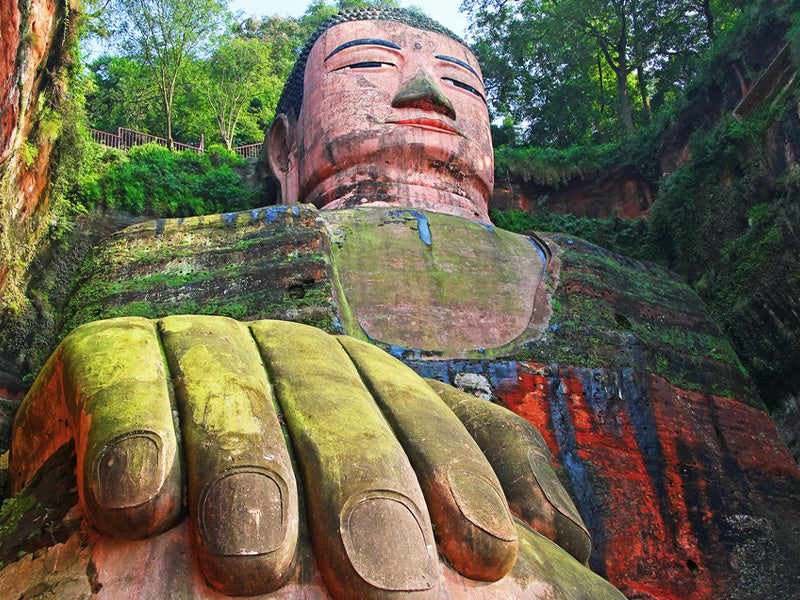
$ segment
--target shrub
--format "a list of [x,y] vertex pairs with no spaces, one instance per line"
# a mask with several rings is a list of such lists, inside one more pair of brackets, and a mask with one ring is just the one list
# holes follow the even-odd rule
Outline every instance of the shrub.
[[531,231],[544,231],[562,233],[578,237],[617,253],[640,259],[654,259],[649,242],[649,229],[645,219],[628,220],[615,217],[604,219],[577,216],[563,213],[555,213],[543,210],[533,213],[528,213],[521,211],[507,211],[491,210],[490,214],[492,221],[500,228],[519,233]]
[[91,206],[100,204],[134,213],[157,217],[179,217],[226,212],[251,208],[260,198],[245,187],[232,167],[243,165],[243,160],[233,153],[220,146],[212,146],[206,154],[200,155],[187,151],[174,153],[156,143],[133,147],[127,154],[108,149],[100,156],[95,168],[96,178],[88,178],[82,182],[81,190],[84,201]]

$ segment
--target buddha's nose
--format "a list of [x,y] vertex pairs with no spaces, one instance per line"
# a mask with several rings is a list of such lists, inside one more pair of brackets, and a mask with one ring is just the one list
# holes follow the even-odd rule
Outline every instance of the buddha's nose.
[[455,121],[456,115],[455,107],[425,71],[420,70],[405,81],[393,99],[391,105],[396,108],[417,108],[423,110],[436,112],[446,115]]

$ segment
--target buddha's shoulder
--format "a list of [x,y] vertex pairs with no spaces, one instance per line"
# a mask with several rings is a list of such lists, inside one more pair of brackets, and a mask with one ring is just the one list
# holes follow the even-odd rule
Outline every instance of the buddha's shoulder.
[[307,205],[269,207],[221,215],[151,221],[122,230],[97,247],[85,264],[65,312],[66,330],[95,319],[132,315],[150,317],[189,313],[218,314],[246,320],[266,318],[298,321],[372,340],[403,356],[499,358],[585,366],[648,367],[671,380],[688,376],[664,365],[690,365],[689,372],[722,372],[715,380],[735,381],[738,361],[693,290],[667,269],[616,254],[568,234],[513,234],[473,220],[408,208],[373,208],[321,211]]

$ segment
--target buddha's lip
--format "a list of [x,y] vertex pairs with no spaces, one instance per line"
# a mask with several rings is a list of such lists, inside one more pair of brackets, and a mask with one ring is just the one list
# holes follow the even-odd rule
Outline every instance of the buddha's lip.
[[440,131],[465,137],[463,133],[455,127],[441,120],[427,117],[421,117],[419,118],[415,118],[392,120],[386,121],[387,123],[412,126],[430,130]]

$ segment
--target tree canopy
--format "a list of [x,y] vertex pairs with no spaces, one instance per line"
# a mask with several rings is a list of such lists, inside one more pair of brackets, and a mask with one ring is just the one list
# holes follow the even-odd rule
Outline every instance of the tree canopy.
[[[730,28],[748,4],[742,0],[464,0],[463,7],[470,17],[473,45],[485,74],[497,143],[559,147],[620,141],[650,123],[654,116],[672,104],[695,74],[702,57],[718,37]],[[122,125],[196,144],[202,139],[230,146],[263,141],[263,132],[271,121],[283,85],[303,43],[320,23],[340,9],[371,5],[397,6],[396,0],[314,0],[299,18],[272,16],[238,18],[223,11],[223,0],[112,0],[114,10],[105,21],[114,41],[112,53],[97,59],[89,66],[95,85],[88,95],[88,110],[93,126],[111,131]]]
[[464,0],[463,6],[469,14],[477,52],[482,63],[495,116],[508,119],[522,129],[522,140],[535,145],[565,145],[611,141],[632,133],[651,119],[652,112],[680,90],[694,73],[697,56],[713,41],[719,31],[730,25],[746,4],[740,0],[518,0]]
[[120,47],[128,56],[136,59],[150,70],[161,100],[166,120],[166,138],[172,144],[172,127],[173,105],[178,78],[187,61],[209,38],[219,26],[219,21],[225,9],[224,0],[112,0],[110,14],[114,24],[112,29]]

